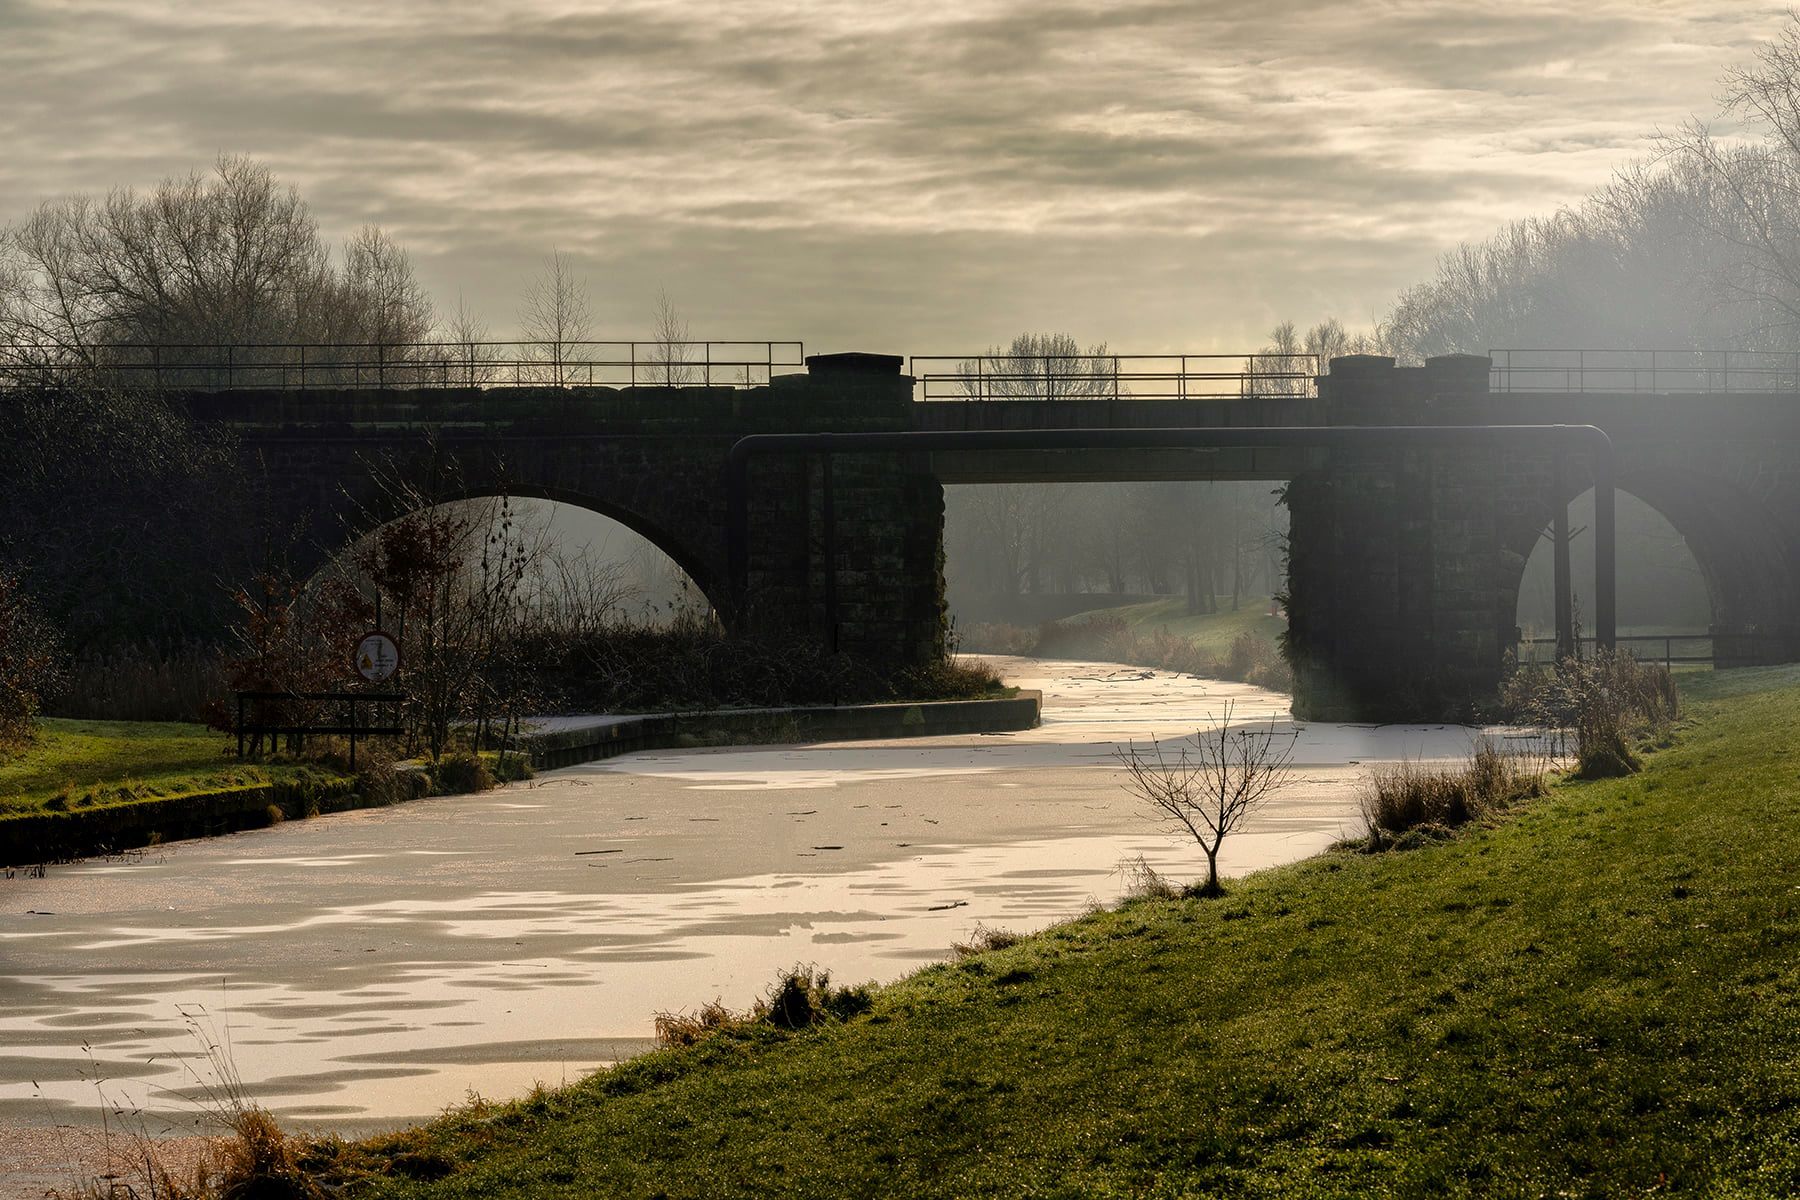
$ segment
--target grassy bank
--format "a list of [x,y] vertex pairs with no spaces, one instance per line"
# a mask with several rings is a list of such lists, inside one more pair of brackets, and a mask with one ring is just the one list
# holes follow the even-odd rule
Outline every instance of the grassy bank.
[[232,758],[225,737],[198,724],[53,719],[44,721],[27,751],[0,763],[0,863],[16,866],[133,848],[179,838],[217,834],[399,797],[369,795],[361,780],[323,763],[252,764]]
[[564,1091],[454,1114],[433,1126],[337,1153],[333,1171],[378,1196],[1007,1195],[1788,1195],[1800,1189],[1800,671],[1762,669],[1694,680],[1689,725],[1638,777],[1561,786],[1504,822],[1422,850],[1373,856],[1341,852],[1239,882],[1224,901],[1143,900],[879,989],[870,1014],[795,1035],[762,1029],[650,1055]]
[[[271,769],[237,762],[224,736],[201,725],[184,723],[48,719],[42,722],[34,742],[22,755],[0,761],[0,814],[131,803],[148,796],[174,796],[272,782]],[[275,775],[294,769],[274,767]]]

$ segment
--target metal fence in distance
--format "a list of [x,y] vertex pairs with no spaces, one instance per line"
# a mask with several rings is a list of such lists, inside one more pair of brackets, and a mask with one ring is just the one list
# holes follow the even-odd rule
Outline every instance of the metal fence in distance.
[[[1684,634],[1623,635],[1615,638],[1618,649],[1629,650],[1640,662],[1661,663],[1666,666],[1691,665],[1739,664],[1784,661],[1793,655],[1794,639],[1782,634],[1737,633],[1729,634]],[[1553,637],[1535,637],[1520,640],[1517,660],[1522,664],[1548,664],[1556,661],[1557,639]],[[1580,654],[1591,655],[1597,644],[1593,638],[1581,638],[1579,647]]]
[[1162,355],[1104,354],[1039,356],[1007,355],[913,356],[908,360],[917,398],[923,401],[1024,400],[1040,401],[1141,399],[1156,400],[1220,399],[1259,396],[1316,396],[1319,356],[1307,354],[1184,354]]
[[682,342],[636,341],[547,343],[486,341],[389,344],[125,344],[91,348],[81,355],[57,347],[0,347],[0,385],[41,386],[96,380],[119,385],[189,391],[232,390],[387,389],[632,386],[755,387],[765,385],[781,370],[804,368],[805,348],[799,341],[728,341]]
[[1493,362],[1490,390],[1505,393],[1634,393],[1691,394],[1800,392],[1800,353],[1759,351],[1711,350],[1526,349],[1506,348],[1488,351]]

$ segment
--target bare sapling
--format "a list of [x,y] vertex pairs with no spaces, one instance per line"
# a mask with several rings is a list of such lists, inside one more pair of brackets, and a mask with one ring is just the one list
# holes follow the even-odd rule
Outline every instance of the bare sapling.
[[1126,789],[1147,803],[1155,814],[1173,821],[1170,833],[1190,835],[1207,855],[1209,875],[1196,894],[1215,897],[1223,893],[1218,874],[1218,855],[1223,841],[1280,789],[1290,783],[1295,730],[1279,731],[1272,722],[1261,728],[1233,728],[1231,705],[1209,727],[1173,744],[1153,739],[1145,750],[1132,743],[1115,753],[1127,771]]

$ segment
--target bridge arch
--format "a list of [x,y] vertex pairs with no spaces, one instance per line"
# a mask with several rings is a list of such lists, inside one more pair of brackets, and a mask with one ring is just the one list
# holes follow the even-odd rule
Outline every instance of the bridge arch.
[[430,507],[504,496],[567,506],[605,517],[644,539],[683,572],[721,619],[729,620],[722,540],[723,507],[708,490],[685,479],[679,455],[663,464],[615,443],[579,447],[586,455],[568,454],[569,466],[555,451],[509,462],[488,446],[431,446],[415,443],[372,462],[347,450],[333,455],[333,490],[315,491],[279,506],[304,515],[304,524],[288,556],[293,575],[306,579],[349,547],[393,521]]
[[521,520],[557,523],[557,514],[538,507],[579,511],[606,519],[637,537],[683,576],[714,613],[724,618],[722,580],[707,575],[712,569],[682,539],[659,527],[657,523],[621,505],[564,489],[522,486],[505,488],[473,487],[447,493],[425,505],[414,507],[399,506],[364,512],[348,528],[336,547],[321,551],[316,570],[327,570],[333,559],[406,516],[431,509],[489,500],[537,501],[521,515]]
[[501,490],[491,489],[463,496],[458,499],[498,498],[502,496],[541,501],[576,508],[611,520],[642,538],[680,569],[699,591],[713,611],[723,619],[727,611],[725,583],[722,573],[703,553],[661,522],[626,505],[585,491],[549,486],[518,485]]
[[[1720,656],[1728,660],[1781,659],[1788,653],[1781,641],[1792,634],[1800,585],[1787,553],[1793,538],[1779,497],[1738,479],[1722,478],[1669,455],[1640,453],[1621,456],[1616,488],[1651,510],[1678,534],[1699,573],[1709,611],[1708,632],[1719,635],[1747,635]],[[1549,534],[1555,503],[1571,504],[1591,491],[1582,479],[1567,483],[1559,496],[1547,492],[1502,534],[1508,552],[1507,579],[1516,612],[1532,555],[1550,553]],[[1573,571],[1577,594],[1586,598],[1583,571]],[[1619,566],[1627,567],[1626,547],[1620,546]],[[1622,623],[1631,615],[1621,610]]]

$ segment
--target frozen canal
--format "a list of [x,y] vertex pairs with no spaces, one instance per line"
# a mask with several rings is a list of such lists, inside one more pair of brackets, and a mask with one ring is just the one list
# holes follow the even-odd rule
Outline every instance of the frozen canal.
[[[428,1117],[474,1091],[494,1099],[562,1081],[646,1046],[655,1014],[715,1000],[746,1007],[785,964],[815,963],[843,982],[893,978],[946,953],[981,924],[1030,931],[1119,896],[1121,859],[1140,854],[1182,881],[1204,869],[1198,850],[1174,840],[1123,791],[1114,748],[1129,739],[1185,736],[1231,701],[1239,719],[1284,718],[1286,698],[1241,685],[1090,664],[997,659],[1009,681],[1046,691],[1043,727],[1021,734],[645,754],[559,771],[500,791],[326,817],[0,882],[0,1127],[89,1120],[100,1097],[167,1112],[201,1066],[185,1014],[229,1041],[231,1058],[250,1092],[291,1125],[354,1131]],[[1352,788],[1364,762],[1466,754],[1470,735],[1460,728],[1312,726],[1297,741],[1298,780],[1224,849],[1231,872],[1299,859],[1359,830]]]

